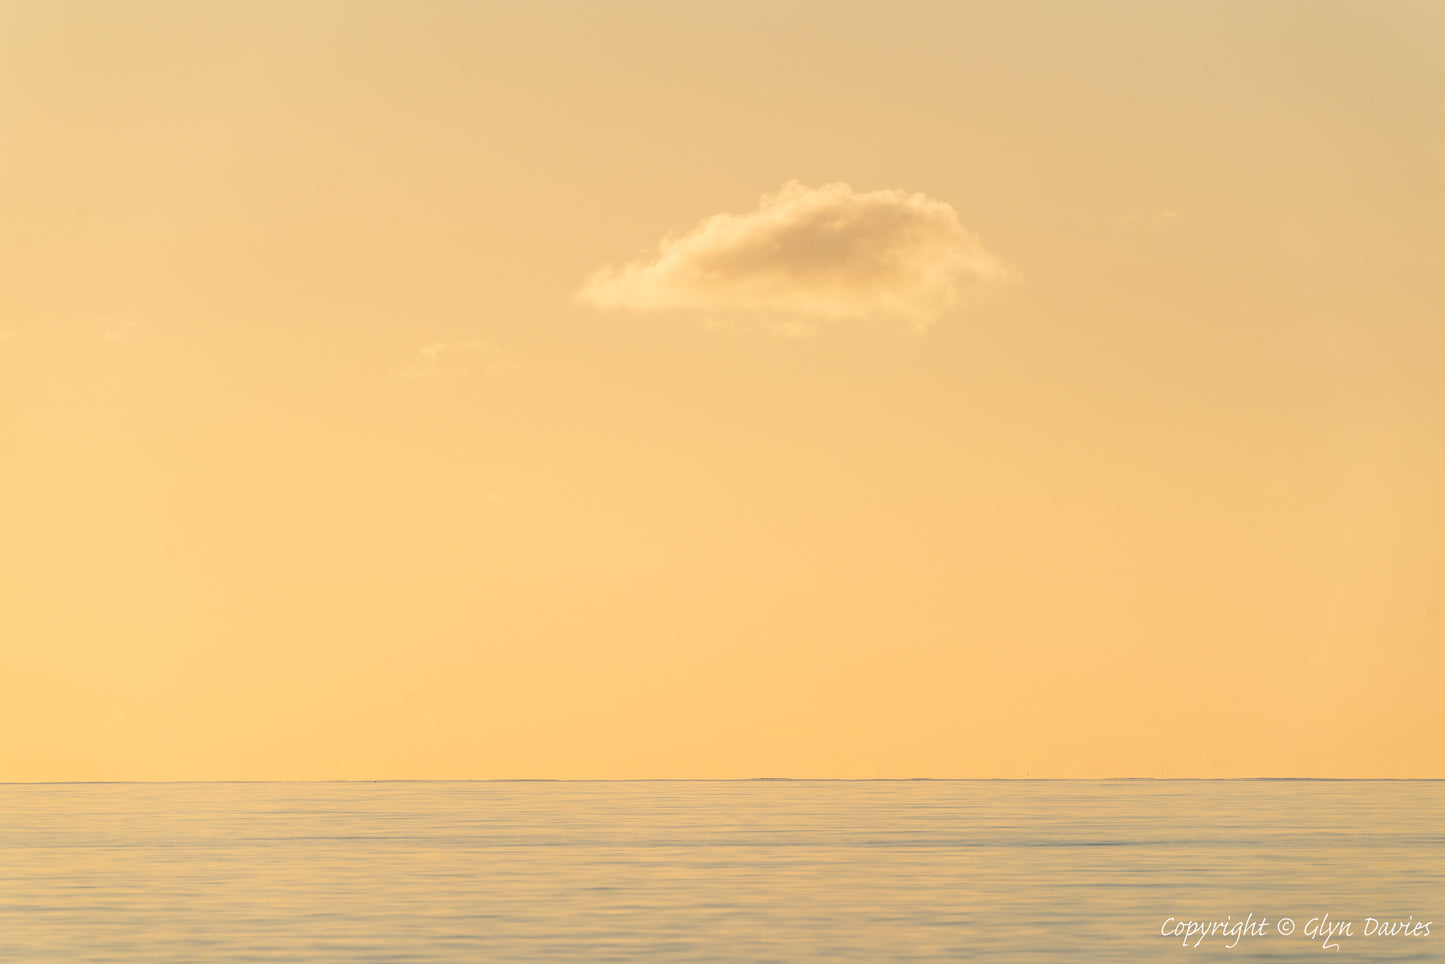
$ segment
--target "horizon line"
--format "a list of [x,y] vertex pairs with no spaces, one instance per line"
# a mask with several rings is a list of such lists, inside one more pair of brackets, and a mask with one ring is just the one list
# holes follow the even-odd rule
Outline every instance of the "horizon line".
[[0,781],[0,787],[23,786],[169,785],[184,784],[340,784],[459,783],[810,783],[915,783],[929,782],[950,783],[1013,783],[1198,782],[1445,782],[1445,777],[1333,777],[1267,776],[1230,777],[1171,777],[1129,776],[1125,777],[759,777],[733,778],[685,777],[587,778],[508,777],[496,778],[331,778],[309,779],[182,779],[160,780],[66,780]]

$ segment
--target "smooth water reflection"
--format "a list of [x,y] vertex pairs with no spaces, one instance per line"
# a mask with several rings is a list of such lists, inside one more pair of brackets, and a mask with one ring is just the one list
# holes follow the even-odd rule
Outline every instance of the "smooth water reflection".
[[[1322,942],[1304,936],[1308,920],[1323,915],[1355,925],[1336,956],[1372,961],[1445,960],[1445,783],[1437,781],[750,781],[742,782],[577,782],[0,785],[0,961],[807,961],[995,961],[1318,960]],[[1196,950],[1159,935],[1164,920],[1240,919],[1250,912],[1271,921],[1268,936],[1208,940]],[[1365,917],[1440,921],[1428,937],[1364,937]],[[1294,917],[1300,930],[1286,939],[1273,930],[1279,916]]]

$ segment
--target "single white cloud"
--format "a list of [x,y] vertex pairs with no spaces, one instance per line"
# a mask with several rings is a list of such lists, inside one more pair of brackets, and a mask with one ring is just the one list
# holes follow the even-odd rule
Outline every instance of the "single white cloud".
[[654,254],[618,267],[606,266],[588,278],[576,296],[580,302],[602,309],[696,312],[714,321],[759,323],[779,333],[799,334],[828,323],[882,321],[923,329],[948,310],[1018,278],[1018,272],[989,251],[961,223],[949,203],[895,189],[860,193],[840,182],[813,189],[793,181],[776,194],[762,196],[758,209],[742,215],[725,213],[706,218],[687,234],[663,237]]
[[405,368],[397,372],[397,377],[408,379],[428,379],[457,377],[471,371],[489,372],[515,368],[516,364],[508,359],[499,348],[480,341],[464,341],[448,343],[437,342],[424,345]]

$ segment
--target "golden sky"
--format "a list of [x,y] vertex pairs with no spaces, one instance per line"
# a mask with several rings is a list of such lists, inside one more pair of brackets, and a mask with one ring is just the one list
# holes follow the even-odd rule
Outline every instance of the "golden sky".
[[1445,776],[1445,241],[1445,5],[1418,3],[566,3],[17,1],[0,15],[0,780],[585,777]]

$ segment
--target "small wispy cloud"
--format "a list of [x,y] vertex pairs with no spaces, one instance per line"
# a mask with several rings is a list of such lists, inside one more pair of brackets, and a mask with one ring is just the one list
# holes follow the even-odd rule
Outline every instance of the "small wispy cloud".
[[951,205],[922,194],[893,190],[858,192],[842,182],[811,188],[793,181],[776,194],[761,197],[758,208],[743,215],[724,213],[706,218],[688,233],[663,237],[653,254],[618,267],[606,266],[587,279],[576,296],[580,302],[601,309],[693,312],[713,321],[757,323],[780,334],[802,334],[826,324],[844,322],[890,322],[921,330],[951,309],[1018,278],[1018,272],[988,250],[962,224]]
[[502,350],[485,342],[468,340],[459,342],[435,342],[424,345],[405,367],[396,373],[400,379],[431,379],[459,377],[471,372],[491,372],[512,369],[518,367]]
[[1132,230],[1157,231],[1167,228],[1179,221],[1181,216],[1178,212],[1171,210],[1162,210],[1151,212],[1132,212],[1124,217],[1120,222],[1122,227]]
[[13,329],[8,329],[4,330],[0,330],[0,342],[3,342],[18,339],[21,335],[20,331]]
[[111,343],[119,343],[129,340],[132,336],[136,326],[131,319],[118,319],[111,316],[103,316],[99,319],[101,326],[99,333],[100,337]]

